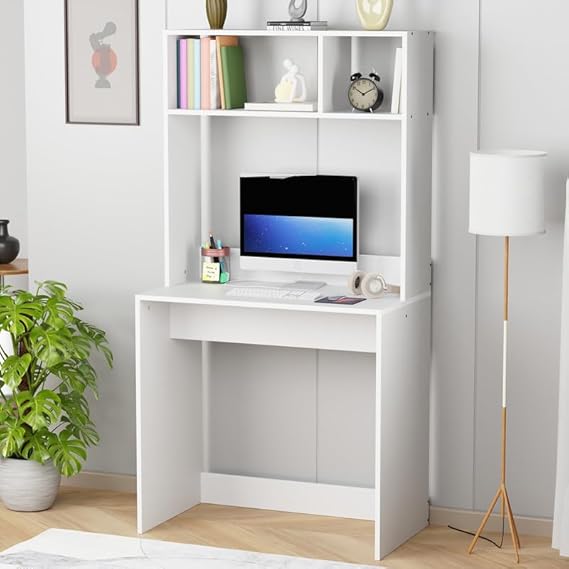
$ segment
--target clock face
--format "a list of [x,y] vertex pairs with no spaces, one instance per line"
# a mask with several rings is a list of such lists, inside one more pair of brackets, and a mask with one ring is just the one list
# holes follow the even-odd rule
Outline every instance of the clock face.
[[354,81],[350,86],[348,94],[349,101],[355,109],[362,111],[368,111],[376,108],[379,97],[379,90],[376,84],[371,79],[361,78]]

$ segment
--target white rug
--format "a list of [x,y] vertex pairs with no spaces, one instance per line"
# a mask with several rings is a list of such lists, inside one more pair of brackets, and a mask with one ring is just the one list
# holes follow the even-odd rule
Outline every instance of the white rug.
[[258,569],[262,568],[279,569],[378,569],[378,566],[365,566],[292,557],[262,554],[243,551],[173,543],[100,534],[54,529],[50,529],[30,540],[16,545],[0,554],[0,569],[178,569]]

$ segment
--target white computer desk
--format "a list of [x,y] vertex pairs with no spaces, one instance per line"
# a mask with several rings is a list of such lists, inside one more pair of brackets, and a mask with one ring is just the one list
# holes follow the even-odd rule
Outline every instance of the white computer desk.
[[[138,531],[142,533],[202,502],[375,520],[375,556],[381,559],[428,524],[428,416],[430,357],[430,294],[424,294],[404,303],[394,296],[347,306],[273,300],[238,299],[225,296],[222,286],[194,283],[154,291],[136,296],[137,493]],[[207,373],[206,349],[209,342],[217,342],[371,353],[376,355],[375,489],[228,475],[208,472],[204,452],[207,443],[207,399],[204,406],[203,388]],[[343,289],[326,288],[324,294],[347,293]]]

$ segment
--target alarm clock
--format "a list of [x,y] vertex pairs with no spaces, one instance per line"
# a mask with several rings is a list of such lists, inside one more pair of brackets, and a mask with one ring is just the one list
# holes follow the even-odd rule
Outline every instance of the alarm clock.
[[384,93],[379,87],[380,77],[372,71],[367,78],[358,73],[353,74],[350,79],[351,83],[348,90],[348,99],[354,110],[365,112],[373,112],[377,110],[383,102],[384,97]]

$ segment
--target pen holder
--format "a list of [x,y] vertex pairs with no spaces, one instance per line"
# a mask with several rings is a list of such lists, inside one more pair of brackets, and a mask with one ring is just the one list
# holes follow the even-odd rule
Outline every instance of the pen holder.
[[230,247],[224,247],[219,249],[209,249],[201,248],[201,281],[205,283],[222,284],[229,282],[230,278]]

